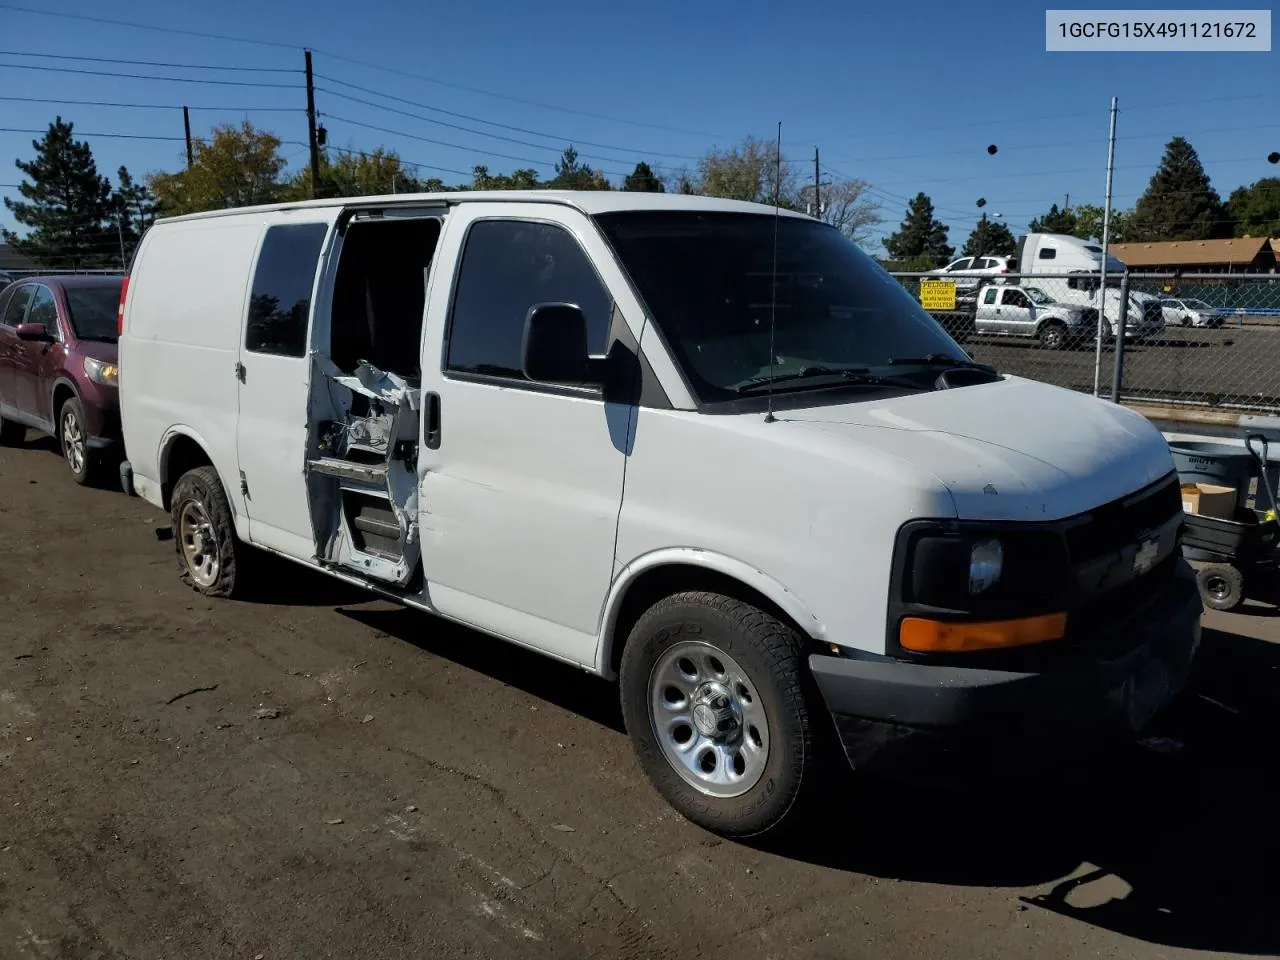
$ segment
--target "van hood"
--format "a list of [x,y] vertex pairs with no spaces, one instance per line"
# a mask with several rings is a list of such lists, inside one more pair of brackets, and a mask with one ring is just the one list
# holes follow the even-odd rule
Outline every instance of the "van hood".
[[794,411],[778,419],[875,451],[929,474],[948,489],[960,519],[1046,521],[1072,516],[1131,493],[1168,475],[1175,466],[1163,435],[1142,416],[1118,405],[1076,392],[1021,378],[1009,377],[995,383]]

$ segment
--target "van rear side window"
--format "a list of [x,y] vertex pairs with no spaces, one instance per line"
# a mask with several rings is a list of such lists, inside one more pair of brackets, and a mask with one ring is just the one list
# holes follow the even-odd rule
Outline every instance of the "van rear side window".
[[324,222],[273,226],[267,229],[254,275],[245,334],[245,349],[252,352],[300,358],[305,355],[312,292],[320,254],[328,229]]

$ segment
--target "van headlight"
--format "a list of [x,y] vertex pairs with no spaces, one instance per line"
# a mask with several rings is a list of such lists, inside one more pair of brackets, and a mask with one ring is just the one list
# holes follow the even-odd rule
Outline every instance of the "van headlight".
[[970,595],[979,594],[991,588],[1000,580],[1003,564],[1003,548],[1000,540],[992,538],[980,541],[974,544],[970,552],[968,582]]
[[85,357],[83,364],[83,368],[86,375],[93,382],[106,386],[117,386],[119,369],[117,364],[106,362],[90,357]]

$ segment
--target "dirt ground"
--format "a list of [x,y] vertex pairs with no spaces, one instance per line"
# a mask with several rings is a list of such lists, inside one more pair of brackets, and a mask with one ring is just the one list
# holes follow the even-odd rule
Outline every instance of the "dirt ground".
[[694,958],[698,957],[947,958],[1155,958],[1280,954],[1276,765],[1280,704],[1280,621],[1266,608],[1207,618],[1204,651],[1191,693],[1153,731],[1173,741],[1119,751],[1083,775],[964,796],[854,781],[799,835],[765,848],[720,841],[673,814],[648,786],[632,759],[612,686],[505,644],[360,595],[290,565],[272,602],[206,602],[178,581],[172,544],[155,536],[165,517],[116,491],[76,487],[49,443],[32,436],[25,448],[0,453],[0,958],[262,958]]

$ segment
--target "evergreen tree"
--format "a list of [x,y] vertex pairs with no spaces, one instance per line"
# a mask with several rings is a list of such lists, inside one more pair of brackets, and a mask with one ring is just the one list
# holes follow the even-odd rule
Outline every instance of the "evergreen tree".
[[926,258],[936,266],[945,265],[954,256],[954,248],[948,244],[948,227],[935,218],[933,205],[929,197],[921,191],[910,203],[905,217],[899,230],[884,240],[884,245],[893,260],[908,260],[916,258]]
[[24,200],[5,198],[4,202],[16,221],[29,229],[24,237],[6,229],[2,231],[5,242],[23,255],[44,266],[63,268],[89,268],[115,263],[119,256],[115,239],[106,233],[105,224],[111,221],[109,206],[110,184],[97,170],[90,145],[73,140],[73,124],[64,122],[59,115],[49,127],[42,140],[32,142],[36,155],[32,161],[17,160],[16,165],[30,180],[17,187]]
[[610,190],[610,184],[603,174],[580,162],[576,150],[570,145],[564,149],[561,159],[555,163],[556,176],[545,185],[551,189],[571,190]]
[[117,170],[117,184],[111,199],[112,217],[118,220],[120,235],[123,239],[127,256],[131,256],[146,229],[154,222],[158,212],[155,200],[146,184],[134,181],[124,165]]
[[626,176],[622,186],[622,190],[637,192],[665,192],[665,186],[663,182],[653,171],[646,162],[640,161],[636,165],[632,173]]
[[1186,139],[1176,135],[1167,145],[1160,166],[1152,178],[1146,191],[1138,200],[1125,226],[1125,239],[1132,242],[1145,242],[1175,240],[1198,240],[1229,237],[1232,231],[1219,196],[1211,185],[1194,149]]
[[1074,235],[1078,227],[1076,215],[1069,209],[1060,210],[1055,202],[1047,213],[1042,217],[1031,220],[1027,227],[1030,233],[1048,233]]
[[1016,240],[1007,225],[999,221],[983,218],[979,222],[967,240],[962,251],[963,256],[1012,256],[1016,250]]

